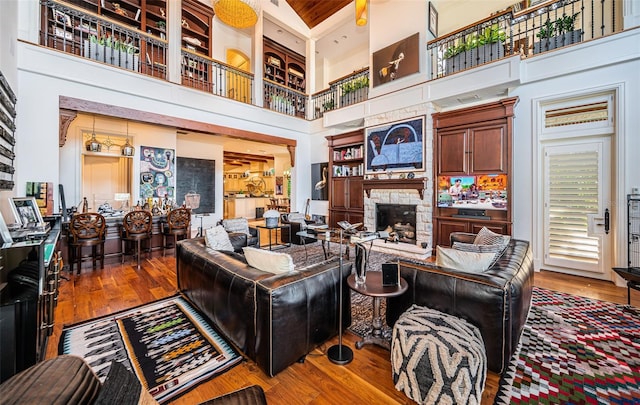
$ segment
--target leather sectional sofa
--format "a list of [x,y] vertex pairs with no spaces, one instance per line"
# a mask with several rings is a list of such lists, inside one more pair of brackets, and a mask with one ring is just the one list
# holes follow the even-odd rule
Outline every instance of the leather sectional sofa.
[[203,238],[179,241],[177,249],[177,267],[178,287],[181,293],[195,305],[231,343],[269,375],[273,376],[295,362],[302,360],[313,349],[338,333],[339,319],[338,310],[341,273],[343,285],[342,305],[343,329],[351,323],[349,288],[345,281],[351,271],[351,263],[344,264],[340,273],[338,260],[330,260],[285,274],[271,274],[249,266],[242,255],[236,253],[216,251],[206,247]]
[[[476,273],[404,261],[400,262],[401,275],[408,283],[408,290],[402,296],[387,299],[386,321],[391,327],[402,313],[413,304],[424,306],[465,319],[479,328],[484,341],[489,369],[498,373],[503,372],[516,348],[530,308],[534,273],[531,250],[528,242],[511,239],[501,258],[484,272]],[[451,233],[452,246],[455,241],[467,243],[473,243],[476,234],[462,233]]]

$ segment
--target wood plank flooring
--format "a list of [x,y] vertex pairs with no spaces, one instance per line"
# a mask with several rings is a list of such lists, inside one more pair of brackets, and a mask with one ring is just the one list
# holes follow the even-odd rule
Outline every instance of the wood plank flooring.
[[[392,379],[389,352],[376,346],[367,345],[361,350],[354,349],[358,336],[345,332],[342,342],[354,350],[354,359],[349,365],[341,366],[331,363],[326,356],[326,349],[339,341],[337,337],[310,353],[303,363],[296,363],[272,378],[263,373],[252,361],[248,360],[210,381],[203,383],[184,395],[174,400],[171,404],[195,404],[251,384],[259,384],[264,388],[268,402],[274,404],[413,404],[403,393],[395,390]],[[134,262],[128,261],[123,264],[106,264],[103,270],[83,269],[80,275],[63,274],[71,280],[62,280],[55,315],[56,326],[49,340],[46,358],[57,356],[57,347],[63,325],[76,323],[177,294],[175,259],[169,251],[167,257],[157,255],[143,261],[141,269],[137,270]],[[612,283],[544,271],[535,274],[535,285],[547,288],[623,304],[627,303],[627,289],[617,287]],[[489,372],[481,404],[492,404],[498,387],[499,375]],[[632,304],[640,308],[640,292],[632,291]]]

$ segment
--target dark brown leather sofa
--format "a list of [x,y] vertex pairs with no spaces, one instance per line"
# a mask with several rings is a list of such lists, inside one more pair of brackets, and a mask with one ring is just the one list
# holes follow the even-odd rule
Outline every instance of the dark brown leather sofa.
[[[388,299],[386,317],[388,325],[392,326],[401,314],[413,304],[429,307],[466,320],[479,328],[484,341],[489,369],[498,373],[503,372],[517,346],[530,309],[534,273],[531,249],[527,241],[511,239],[504,253],[494,265],[482,273],[468,272],[430,265],[401,262],[401,275],[409,284],[407,292],[398,297]],[[452,244],[456,241],[471,243],[476,235],[465,233],[451,233]]]
[[[251,359],[268,375],[273,376],[295,362],[301,360],[313,349],[338,333],[339,318],[338,313],[340,279],[339,262],[335,260],[327,261],[285,274],[273,274],[261,271],[248,265],[243,256],[235,253],[215,251],[206,247],[202,238],[179,241],[177,249],[177,266],[178,288],[217,328],[234,346]],[[347,263],[342,267],[343,297],[343,328],[351,323],[349,290],[345,281],[351,270],[351,264]]]

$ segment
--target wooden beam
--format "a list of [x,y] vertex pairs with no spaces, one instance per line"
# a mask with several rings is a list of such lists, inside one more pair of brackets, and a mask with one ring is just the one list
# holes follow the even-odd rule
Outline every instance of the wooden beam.
[[[208,123],[144,111],[106,104],[64,96],[59,96],[59,109],[69,110],[86,113],[97,114],[117,118],[137,121],[152,124],[174,127],[179,130],[193,131],[197,132],[222,135],[238,139],[257,142],[286,146],[291,156],[295,155],[296,140],[260,133]],[[292,156],[292,167],[294,160]]]

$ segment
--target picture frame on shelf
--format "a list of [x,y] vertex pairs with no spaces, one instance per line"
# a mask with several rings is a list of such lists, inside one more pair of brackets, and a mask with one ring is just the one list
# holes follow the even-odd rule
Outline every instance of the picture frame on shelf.
[[395,173],[421,171],[425,170],[425,146],[424,142],[425,124],[425,116],[421,116],[407,120],[394,122],[367,128],[365,132],[365,174],[385,173],[391,171]]
[[14,215],[17,224],[20,224],[23,228],[42,226],[44,225],[44,221],[37,203],[35,197],[12,197],[10,199],[12,211]]
[[435,7],[431,1],[429,1],[428,8],[428,28],[431,34],[436,38],[438,37],[438,13]]
[[61,11],[54,9],[52,9],[53,17],[56,22],[63,25],[68,27],[72,27],[71,23],[71,19],[69,15]]

